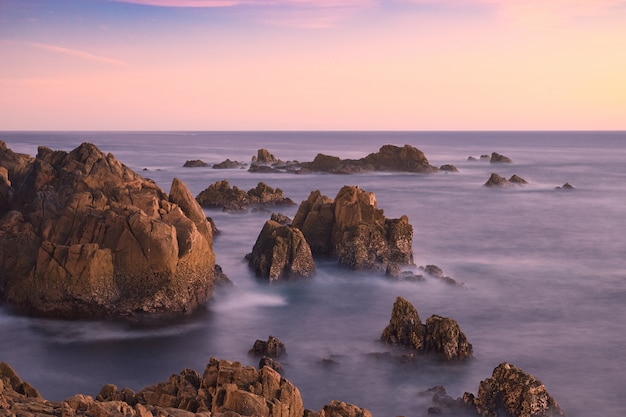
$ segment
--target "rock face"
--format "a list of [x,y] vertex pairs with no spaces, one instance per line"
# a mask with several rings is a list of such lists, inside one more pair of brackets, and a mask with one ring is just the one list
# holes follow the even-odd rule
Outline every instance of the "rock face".
[[528,182],[522,178],[516,175],[512,175],[508,180],[506,178],[502,177],[496,173],[492,173],[489,179],[484,185],[488,187],[509,187],[515,185],[521,185],[528,184]]
[[277,338],[271,335],[270,334],[267,341],[265,341],[258,339],[255,342],[252,348],[248,353],[255,356],[266,356],[272,358],[278,358],[286,354],[286,348],[284,344]]
[[490,159],[490,163],[512,163],[513,161],[509,158],[505,156],[495,152],[494,151],[491,155]]
[[173,313],[190,312],[203,303],[213,293],[215,257],[212,248],[212,231],[202,211],[182,182],[174,179],[169,197],[153,182],[143,178],[119,162],[111,154],[105,155],[92,144],[84,143],[69,153],[40,147],[36,159],[28,161],[25,168],[12,162],[6,151],[0,153],[0,165],[8,171],[10,198],[0,214],[0,263],[3,273],[0,279],[0,295],[9,301],[26,307],[40,314],[71,317],[125,316],[140,313]]
[[376,199],[373,193],[362,190],[355,186],[343,186],[333,201],[318,191],[312,192],[306,201],[302,202],[293,220],[292,226],[302,231],[314,255],[336,256],[340,264],[352,269],[385,269],[390,263],[409,264],[413,263],[412,247],[413,229],[406,216],[396,219],[386,219],[383,210],[377,208]]
[[564,415],[556,401],[547,391],[543,383],[533,376],[508,363],[504,362],[495,368],[491,377],[480,382],[478,394],[475,398],[474,394],[465,393],[464,398],[465,402],[474,406],[479,415],[486,417],[495,417],[499,415],[497,410],[504,410],[509,416],[518,417],[543,417]]
[[389,325],[382,331],[381,340],[391,344],[409,347],[423,353],[432,353],[440,356],[446,360],[460,360],[471,356],[473,350],[471,345],[455,320],[437,315],[433,315],[427,319],[426,324],[422,324],[419,314],[413,305],[402,297],[397,297],[393,307]]
[[428,172],[435,172],[439,169],[431,165],[423,152],[416,148],[405,144],[402,148],[394,145],[383,145],[377,153],[372,153],[358,160],[343,160],[337,157],[322,154],[318,154],[312,162],[302,164],[302,169],[307,171],[322,172],[341,174],[346,174],[371,171],[390,171],[413,172],[427,173]]
[[291,199],[285,198],[282,190],[278,188],[275,189],[260,181],[256,187],[247,191],[242,190],[235,186],[231,187],[227,180],[222,180],[210,185],[210,186],[198,194],[196,198],[197,202],[203,207],[210,208],[223,208],[224,210],[241,211],[246,210],[250,206],[287,205],[296,205]]
[[282,225],[275,221],[268,219],[259,235],[251,253],[246,256],[250,265],[259,277],[267,279],[271,282],[279,280],[287,280],[310,277],[315,275],[316,270],[311,250],[303,234],[299,229],[286,225]]
[[355,405],[336,400],[332,400],[329,404],[325,405],[322,410],[315,413],[308,410],[306,410],[304,417],[372,417],[371,411],[361,408]]

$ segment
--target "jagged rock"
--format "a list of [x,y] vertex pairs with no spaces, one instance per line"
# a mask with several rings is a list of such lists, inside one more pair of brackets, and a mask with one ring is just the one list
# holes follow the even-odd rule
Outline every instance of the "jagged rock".
[[226,159],[220,163],[215,164],[211,167],[214,169],[235,169],[240,168],[238,169],[244,168],[248,165],[247,164],[242,162],[236,161],[231,161],[230,159]]
[[470,161],[478,161],[478,159],[476,157],[472,156],[468,156],[467,160]]
[[515,185],[519,185],[528,184],[528,182],[522,178],[516,175],[512,175],[509,180],[493,172],[490,177],[484,186],[491,187],[509,187]]
[[339,263],[352,269],[385,269],[389,263],[412,264],[412,245],[413,229],[406,216],[396,219],[386,219],[383,211],[377,208],[375,194],[364,191],[355,186],[343,186],[333,201],[318,191],[312,192],[306,201],[302,202],[291,225],[300,229],[304,235],[314,255],[330,255],[338,258]]
[[253,155],[252,161],[254,164],[261,165],[270,165],[278,162],[278,159],[275,158],[273,154],[271,154],[267,149],[261,148],[263,149],[258,149],[256,158]]
[[389,325],[382,332],[381,339],[387,343],[409,347],[423,353],[433,353],[440,356],[446,360],[460,360],[472,356],[472,346],[468,341],[455,320],[436,315],[432,315],[423,325],[415,307],[402,297],[397,297],[393,307]]
[[[0,264],[4,266],[0,281],[0,294],[9,301],[26,307],[40,314],[71,317],[123,316],[141,313],[177,313],[190,312],[203,303],[213,292],[215,259],[212,247],[212,233],[205,216],[183,183],[174,179],[170,198],[153,182],[143,178],[119,162],[110,154],[106,155],[92,144],[84,143],[69,153],[40,147],[36,159],[30,161],[19,182],[12,182],[10,202],[4,212],[0,212]],[[10,176],[15,164],[1,158],[9,153],[5,151],[0,157],[0,166],[5,166]]]
[[535,377],[508,363],[504,362],[495,368],[491,377],[480,382],[478,394],[475,398],[473,394],[465,393],[464,398],[465,402],[474,406],[480,415],[486,417],[498,417],[498,410],[502,410],[512,417],[542,417],[564,415],[558,404],[548,392],[544,384]]
[[280,213],[272,213],[270,219],[282,225],[289,225],[292,223],[292,219],[285,215]]
[[316,271],[311,250],[303,234],[299,229],[289,226],[282,225],[272,220],[268,220],[261,231],[251,253],[246,256],[250,265],[259,277],[269,279],[270,282],[280,280],[287,280],[314,276]]
[[207,167],[210,165],[209,164],[201,160],[188,160],[184,163],[183,167]]
[[463,284],[458,282],[450,276],[446,276],[441,268],[435,265],[427,265],[424,267],[420,265],[420,269],[424,270],[427,274],[444,282],[450,285],[458,286],[462,286]]
[[440,171],[449,172],[459,172],[458,168],[453,165],[449,164],[444,164],[446,165],[442,165],[439,169]]
[[270,334],[267,341],[265,341],[258,339],[255,342],[253,346],[248,353],[255,356],[266,356],[272,358],[277,358],[281,356],[286,354],[286,349],[284,344],[277,338],[271,335]]
[[430,172],[434,172],[439,169],[431,165],[423,152],[416,148],[405,144],[402,148],[394,145],[383,145],[377,153],[372,153],[363,158],[356,160],[347,159],[343,160],[337,157],[322,154],[318,154],[312,162],[301,164],[304,170],[316,172],[326,172],[340,174],[346,174],[370,171],[385,171],[418,172],[423,173]]
[[325,405],[322,410],[315,412],[309,410],[305,410],[304,417],[373,417],[370,411],[364,408],[358,407],[358,406],[341,401],[336,400],[332,400],[329,404]]
[[284,197],[284,192],[279,188],[275,189],[260,181],[256,187],[247,191],[243,191],[236,186],[230,187],[228,180],[221,180],[213,184],[198,194],[196,198],[197,202],[203,207],[212,208],[222,208],[226,210],[240,211],[245,210],[252,205],[256,206],[279,205],[296,205],[291,199]]
[[481,160],[490,160],[491,158],[491,156],[487,154],[482,154],[480,157]]
[[390,263],[387,267],[385,274],[385,276],[389,279],[397,281],[407,281],[418,282],[425,281],[424,277],[411,271],[403,271],[397,263]]
[[223,272],[223,270],[221,266],[217,264],[215,264],[215,270],[214,268],[215,278],[215,283],[216,285],[225,286],[231,286],[234,284],[233,283],[227,275],[227,274]]
[[[505,156],[495,152],[494,151],[491,155],[490,159],[490,163],[512,163],[513,161],[509,158]],[[483,158],[481,155],[481,159]]]
[[283,373],[283,369],[281,363],[274,359],[266,356],[264,356],[260,359],[259,363],[258,368],[261,369],[265,366],[268,366],[273,369],[277,372],[281,374]]

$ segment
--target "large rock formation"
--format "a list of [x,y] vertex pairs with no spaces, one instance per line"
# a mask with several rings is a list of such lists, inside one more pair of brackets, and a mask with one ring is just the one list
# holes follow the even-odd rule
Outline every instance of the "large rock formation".
[[256,187],[246,191],[240,189],[236,186],[231,186],[227,180],[222,180],[210,185],[195,198],[202,207],[211,208],[221,208],[225,210],[240,211],[244,211],[250,206],[287,205],[296,205],[291,199],[285,197],[283,191],[279,188],[275,189],[260,181]]
[[466,392],[463,398],[465,402],[475,407],[478,414],[484,417],[497,417],[499,409],[505,411],[509,417],[544,417],[564,415],[558,404],[548,392],[544,384],[535,377],[508,363],[504,362],[495,368],[491,377],[480,382],[478,396]]
[[181,181],[174,179],[169,197],[153,182],[143,178],[118,161],[110,154],[106,155],[92,144],[84,143],[69,153],[40,147],[36,159],[17,165],[7,150],[0,151],[0,163],[8,172],[10,197],[0,215],[0,296],[42,314],[73,317],[122,316],[140,313],[176,313],[192,311],[212,295],[214,283],[214,258],[211,228],[199,206]]
[[488,187],[508,187],[516,185],[524,185],[529,183],[525,180],[517,175],[512,175],[508,180],[496,173],[492,173],[490,177],[484,185]]
[[500,154],[496,152],[492,152],[490,159],[490,163],[511,163],[513,162],[510,158]]
[[340,174],[346,174],[370,171],[390,171],[413,172],[425,173],[438,171],[437,167],[431,165],[423,152],[413,146],[407,145],[400,147],[393,145],[383,145],[377,153],[372,153],[363,158],[357,160],[347,159],[343,160],[337,157],[322,154],[318,154],[312,162],[301,164],[303,170],[318,172],[326,172]]
[[261,231],[251,253],[246,256],[250,265],[255,271],[257,276],[268,279],[270,281],[287,280],[314,276],[316,271],[311,250],[303,234],[299,229],[289,226],[280,224],[273,220],[268,220]]
[[426,324],[422,324],[419,314],[413,305],[402,297],[397,297],[393,307],[389,325],[382,331],[381,340],[391,344],[409,347],[423,353],[432,353],[440,356],[447,360],[460,360],[471,356],[473,350],[471,345],[455,320],[437,315],[433,315],[427,319]]
[[306,201],[302,202],[294,218],[292,225],[302,231],[314,255],[336,256],[339,263],[352,269],[385,269],[389,263],[411,264],[413,260],[412,249],[413,229],[406,216],[396,219],[386,219],[383,210],[377,208],[376,199],[373,193],[362,190],[355,186],[343,186],[333,201],[318,191],[312,192]]

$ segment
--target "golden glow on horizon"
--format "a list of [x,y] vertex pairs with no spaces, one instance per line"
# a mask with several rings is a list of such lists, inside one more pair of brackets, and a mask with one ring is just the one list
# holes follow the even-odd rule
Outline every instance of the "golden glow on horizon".
[[[603,13],[624,2],[571,0],[531,1],[515,10],[499,0],[477,0],[473,2],[497,7],[498,14],[474,17],[406,13],[373,20],[363,17],[345,25],[318,15],[318,30],[308,30],[285,27],[252,29],[189,28],[128,40],[121,36],[103,46],[81,38],[70,44],[45,43],[26,40],[0,40],[0,52],[8,61],[0,71],[0,130],[56,129],[63,130],[229,130],[279,129],[352,130],[459,130],[626,129],[626,24]],[[356,5],[356,1],[327,1],[328,5]],[[595,17],[578,24],[574,18],[582,13]],[[556,15],[566,5],[570,7],[568,14]],[[304,17],[293,26],[306,26]],[[280,16],[289,22],[291,11]]]

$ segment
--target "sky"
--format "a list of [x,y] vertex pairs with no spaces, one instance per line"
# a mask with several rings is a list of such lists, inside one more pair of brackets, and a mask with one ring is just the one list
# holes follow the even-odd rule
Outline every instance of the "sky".
[[112,0],[0,0],[0,130],[626,130],[626,0]]

